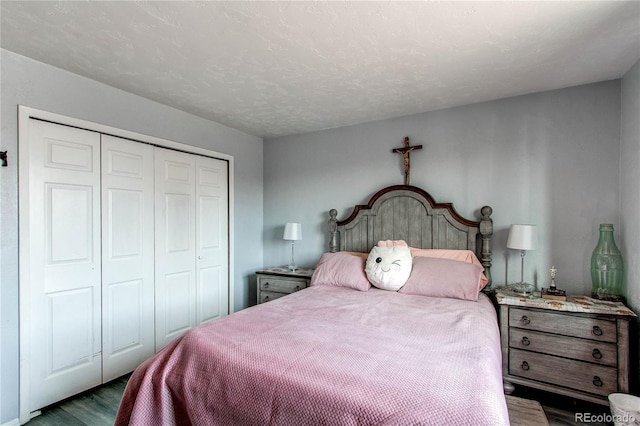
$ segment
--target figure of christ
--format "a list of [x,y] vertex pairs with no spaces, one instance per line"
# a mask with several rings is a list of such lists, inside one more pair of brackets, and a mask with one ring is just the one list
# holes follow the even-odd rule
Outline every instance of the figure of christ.
[[409,137],[404,137],[404,147],[392,149],[392,152],[395,153],[402,154],[403,156],[405,177],[405,185],[410,185],[410,153],[414,150],[418,150],[422,149],[422,145],[410,146],[410,142]]

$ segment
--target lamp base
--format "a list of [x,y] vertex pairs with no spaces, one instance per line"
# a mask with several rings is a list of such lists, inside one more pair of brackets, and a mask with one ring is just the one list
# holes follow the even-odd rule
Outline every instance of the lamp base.
[[291,262],[288,266],[288,267],[290,271],[294,271],[299,268],[298,267],[295,262],[294,257],[294,252],[295,242],[293,239],[291,242]]
[[535,285],[523,282],[512,284],[507,286],[508,290],[509,290],[518,295],[528,297],[532,295],[535,290]]

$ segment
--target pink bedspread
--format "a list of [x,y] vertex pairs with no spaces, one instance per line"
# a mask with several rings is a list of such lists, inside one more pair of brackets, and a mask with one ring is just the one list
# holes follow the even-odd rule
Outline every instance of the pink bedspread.
[[484,294],[478,302],[401,294],[375,289],[365,292],[342,288],[315,286],[271,302],[250,308],[192,330],[140,366],[129,380],[115,424],[158,425],[184,424],[207,425],[410,425],[509,425],[502,383],[500,339],[495,310]]

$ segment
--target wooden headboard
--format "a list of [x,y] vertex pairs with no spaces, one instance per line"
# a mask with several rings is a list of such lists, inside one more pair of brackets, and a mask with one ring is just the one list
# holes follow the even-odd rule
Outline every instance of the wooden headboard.
[[469,220],[459,215],[451,203],[436,203],[431,195],[417,187],[406,185],[397,185],[384,188],[376,193],[366,205],[356,205],[349,217],[344,220],[337,220],[337,210],[330,209],[329,230],[330,237],[329,252],[344,251],[367,252],[381,240],[405,240],[410,247],[445,249],[464,249],[474,251],[485,268],[485,276],[489,279],[488,290],[491,283],[491,238],[493,233],[492,208],[484,205],[480,210],[482,217],[479,221]]

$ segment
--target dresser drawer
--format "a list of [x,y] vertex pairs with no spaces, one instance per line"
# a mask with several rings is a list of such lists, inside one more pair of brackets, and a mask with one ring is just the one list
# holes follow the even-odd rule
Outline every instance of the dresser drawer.
[[610,343],[551,334],[534,331],[515,328],[509,329],[509,346],[512,348],[554,355],[609,366],[616,367],[617,363],[617,347],[615,343]]
[[270,276],[262,276],[258,278],[259,280],[259,287],[261,291],[278,292],[289,294],[302,289],[306,287],[306,282],[298,280],[289,280],[285,278],[274,277]]
[[563,314],[540,310],[515,308],[511,308],[509,314],[509,326],[525,329],[595,340],[606,342],[617,342],[617,330],[615,320],[611,320],[574,315]]
[[515,349],[510,349],[509,354],[509,374],[520,377],[561,386],[572,389],[579,389],[585,392],[605,397],[609,394],[618,391],[617,374],[617,368],[598,365],[554,356]]
[[284,296],[288,295],[289,293],[272,292],[268,291],[261,291],[259,297],[260,301],[259,299],[258,303],[263,303],[277,299]]

